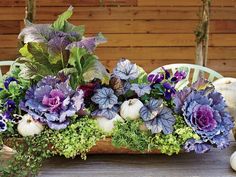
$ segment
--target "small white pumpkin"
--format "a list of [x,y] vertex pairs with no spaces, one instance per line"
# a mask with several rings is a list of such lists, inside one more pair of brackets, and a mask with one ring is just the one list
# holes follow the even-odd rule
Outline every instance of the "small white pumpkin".
[[231,155],[230,159],[230,163],[231,167],[235,172],[236,170],[236,151]]
[[226,78],[222,78],[217,80],[212,84],[215,86],[216,91],[220,92],[223,96],[226,101],[226,103],[228,106],[229,111],[234,118],[236,119],[236,93],[235,95],[236,87],[236,78],[224,77]]
[[125,119],[129,119],[134,120],[140,118],[140,112],[139,114],[140,109],[144,106],[142,102],[138,99],[134,98],[136,99],[131,99],[127,101],[123,102],[122,106],[121,104],[120,113],[121,117],[123,117]]
[[28,114],[24,115],[18,124],[17,129],[19,134],[23,136],[33,136],[37,134],[40,134],[43,130],[44,128],[42,124],[36,121]]
[[104,117],[96,117],[96,120],[98,125],[104,132],[109,133],[113,130],[114,126],[114,123],[117,121],[124,121],[117,113],[116,116],[112,119],[108,119]]

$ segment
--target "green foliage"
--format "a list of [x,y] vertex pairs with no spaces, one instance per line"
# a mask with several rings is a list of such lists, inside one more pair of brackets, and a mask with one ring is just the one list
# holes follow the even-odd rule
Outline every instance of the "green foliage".
[[29,79],[38,80],[47,75],[55,75],[58,71],[62,69],[62,66],[59,65],[54,63],[50,63],[49,58],[49,56],[47,47],[48,46],[44,43],[28,42],[30,43],[25,44],[19,51],[23,57],[18,59],[17,62],[25,64],[21,66],[20,78],[21,77],[25,79]]
[[148,148],[150,136],[149,132],[141,131],[140,128],[140,126],[144,123],[140,120],[136,121],[132,120],[128,120],[124,122],[121,122],[119,121],[115,123],[115,127],[112,134],[112,145],[118,148],[124,147],[134,151],[138,151],[143,152],[148,150]]
[[87,117],[83,118],[82,117],[79,121],[72,124],[65,129],[60,131],[54,131],[52,137],[51,136],[51,141],[55,150],[61,155],[63,155],[67,158],[74,157],[79,154],[80,154],[82,159],[86,159],[86,154],[95,144],[96,146],[96,142],[102,138],[103,138],[103,134],[94,120]]
[[65,25],[65,22],[72,16],[73,12],[73,7],[71,6],[67,9],[68,10],[64,12],[60,15],[59,15],[57,19],[52,25],[53,28],[58,31],[62,31]]
[[39,135],[32,137],[25,137],[23,142],[15,144],[15,149],[17,153],[14,155],[13,159],[9,161],[6,167],[1,167],[0,170],[0,174],[4,177],[19,177],[36,176],[42,165],[42,163],[45,159],[50,157],[52,155],[51,152],[48,147],[50,138],[50,134],[48,131],[44,131]]
[[95,78],[101,79],[102,83],[109,83],[109,75],[106,70],[105,68],[100,62],[96,56],[88,53],[86,49],[74,47],[70,51],[70,57],[68,63],[76,69],[78,71],[71,74],[72,75],[71,82],[72,88],[74,88],[80,84],[83,84],[83,82],[87,82],[91,81]]
[[191,128],[187,126],[182,116],[176,116],[176,123],[174,126],[174,130],[172,134],[165,135],[163,134],[156,134],[151,140],[149,145],[150,149],[157,149],[161,151],[161,153],[168,154],[166,155],[171,155],[175,153],[177,154],[181,151],[182,147],[182,146],[188,139],[192,138],[197,139],[199,138],[198,135],[193,132]]
[[85,29],[84,31],[84,27],[83,25],[79,26],[75,26],[67,21],[72,15],[73,13],[73,8],[71,5],[65,12],[58,16],[57,20],[52,24],[52,28],[57,31],[72,32],[76,32],[80,34],[82,36],[83,36]]

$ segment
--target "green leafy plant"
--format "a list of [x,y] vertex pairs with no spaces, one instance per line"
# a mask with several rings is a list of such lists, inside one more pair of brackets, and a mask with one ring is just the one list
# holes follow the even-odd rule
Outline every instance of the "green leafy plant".
[[161,151],[161,153],[168,154],[166,155],[171,155],[175,153],[177,154],[181,151],[183,143],[184,144],[189,138],[199,139],[198,135],[194,133],[190,126],[189,128],[184,120],[184,119],[182,116],[176,115],[176,123],[174,126],[174,130],[172,134],[165,135],[163,134],[156,134],[152,139],[151,137],[149,145],[150,149],[157,149]]
[[144,152],[148,150],[150,134],[149,132],[143,131],[139,128],[143,125],[143,122],[140,120],[128,120],[124,122],[117,121],[115,124],[115,127],[112,134],[112,145],[118,148],[127,148],[131,150],[136,151]]
[[19,177],[32,176],[36,176],[38,172],[42,165],[42,163],[45,159],[49,158],[52,154],[49,148],[50,132],[46,131],[45,131],[39,135],[32,137],[25,137],[23,141],[18,143],[16,138],[12,140],[16,142],[13,148],[16,150],[16,154],[14,155],[13,159],[10,160],[5,167],[1,167],[0,169],[0,173],[2,177]]
[[78,121],[72,124],[66,129],[59,131],[53,132],[51,139],[52,144],[54,149],[56,150],[55,153],[60,153],[58,154],[63,155],[67,158],[74,157],[79,154],[80,154],[82,159],[86,159],[86,154],[96,143],[99,140],[104,136],[102,132],[99,128],[95,121],[96,120],[91,119],[87,117],[83,117],[85,118],[82,118]]

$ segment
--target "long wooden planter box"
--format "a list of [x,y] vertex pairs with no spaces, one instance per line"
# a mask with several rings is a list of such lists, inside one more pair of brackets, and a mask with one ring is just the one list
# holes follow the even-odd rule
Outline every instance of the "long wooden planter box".
[[[137,151],[133,151],[126,148],[115,148],[113,145],[112,147],[111,138],[107,138],[99,141],[98,141],[96,145],[92,147],[88,154],[160,154],[160,152],[159,150],[155,150],[150,152],[142,152],[144,153]],[[13,143],[13,140],[11,139],[9,139],[5,141],[4,144],[9,147],[12,147]],[[22,139],[17,139],[17,141],[24,143]]]

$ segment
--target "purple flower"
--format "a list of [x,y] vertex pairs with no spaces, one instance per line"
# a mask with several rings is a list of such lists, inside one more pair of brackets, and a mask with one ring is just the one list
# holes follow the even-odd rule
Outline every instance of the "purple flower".
[[8,91],[10,83],[13,82],[17,82],[18,83],[17,79],[16,79],[13,77],[8,77],[4,82],[4,86]]
[[135,91],[135,92],[138,96],[139,97],[140,97],[146,94],[150,94],[151,89],[150,85],[144,84],[132,84],[130,89],[134,91]]
[[164,79],[164,74],[162,73],[157,73],[156,75],[152,74],[151,73],[148,77],[148,81],[151,83],[161,83]]
[[8,111],[5,111],[3,114],[4,118],[7,120],[13,121],[14,119],[13,115],[12,117],[12,112]]
[[171,79],[172,82],[178,82],[186,78],[187,74],[185,71],[176,71],[174,75]]
[[14,111],[16,109],[16,105],[14,101],[10,99],[8,99],[5,104],[6,110],[10,112]]
[[162,84],[164,85],[163,86],[165,90],[164,95],[165,99],[167,100],[171,100],[172,93],[173,94],[176,92],[174,88],[170,83],[166,82]]
[[215,91],[210,87],[201,87],[204,89],[200,89],[202,84],[205,85],[205,82],[197,81],[197,83],[203,83],[201,84],[197,84],[197,88],[201,90],[196,90],[196,85],[189,88],[186,88],[181,91],[176,93],[174,101],[175,107],[176,105],[175,111],[180,114],[184,114],[185,121],[193,130],[196,133],[200,136],[201,140],[204,144],[207,143],[212,146],[214,146],[218,148],[222,148],[226,147],[229,143],[228,136],[229,132],[234,126],[232,119],[230,115],[226,110],[226,105],[224,100],[221,94]]
[[162,66],[162,70],[163,70],[165,75],[165,79],[168,80],[170,77],[170,72],[163,67]]
[[5,121],[4,117],[1,113],[0,115],[0,133],[6,131],[7,129],[7,125]]
[[70,118],[80,111],[83,107],[84,98],[83,97],[83,91],[81,90],[74,91],[69,85],[69,80],[63,81],[56,77],[48,76],[39,81],[37,85],[29,89],[26,95],[25,100],[20,103],[20,108],[30,114],[34,119],[46,124],[52,129],[58,130],[66,128],[70,122]]

